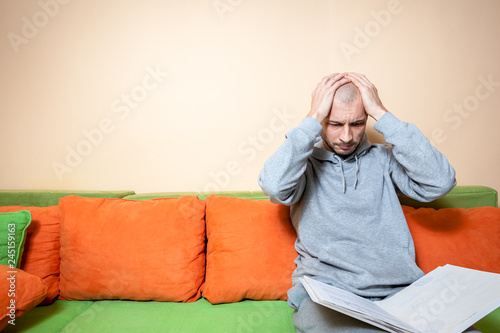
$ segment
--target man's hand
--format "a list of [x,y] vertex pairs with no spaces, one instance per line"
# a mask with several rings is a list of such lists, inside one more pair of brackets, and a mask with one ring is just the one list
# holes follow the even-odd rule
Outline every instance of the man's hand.
[[377,120],[384,115],[387,111],[383,105],[378,95],[378,92],[375,86],[363,75],[355,73],[347,73],[345,77],[357,87],[361,94],[362,100],[364,105],[365,111],[368,115]]
[[316,87],[312,94],[312,98],[311,109],[307,116],[317,120],[320,124],[324,119],[329,113],[331,109],[334,95],[337,89],[344,84],[348,83],[350,81],[345,77],[346,73],[335,73],[327,76],[323,78],[321,82]]

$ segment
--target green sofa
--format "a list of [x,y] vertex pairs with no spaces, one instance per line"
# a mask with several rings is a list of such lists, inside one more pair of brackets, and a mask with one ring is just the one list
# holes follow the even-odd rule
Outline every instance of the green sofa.
[[[41,332],[45,333],[62,332],[220,332],[295,332],[292,320],[293,311],[284,300],[245,300],[235,303],[211,304],[203,297],[196,301],[188,303],[148,301],[109,300],[89,301],[56,300],[53,304],[35,307],[21,317],[16,319],[16,325],[7,325],[3,332]],[[102,192],[80,191],[0,191],[0,206],[10,206],[15,205],[44,207],[58,204],[60,198],[70,195],[85,197],[120,198],[135,200],[147,200],[156,198],[178,197],[194,193],[161,193],[137,194],[132,191],[106,191]],[[401,197],[402,204],[415,207],[448,208],[467,208],[487,206],[498,207],[498,193],[491,188],[478,186],[457,186],[445,197],[430,203],[423,204]],[[475,325],[483,332],[500,332],[500,308],[489,315]],[[216,195],[258,200],[268,200],[262,192],[217,192]],[[203,200],[212,193],[197,193],[198,198]]]

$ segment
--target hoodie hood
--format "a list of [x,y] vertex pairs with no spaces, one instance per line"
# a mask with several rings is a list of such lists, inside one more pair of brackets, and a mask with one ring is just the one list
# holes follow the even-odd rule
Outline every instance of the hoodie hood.
[[324,143],[324,140],[320,138],[314,146],[312,155],[318,160],[325,161],[329,161],[335,164],[339,164],[341,175],[342,173],[342,179],[343,193],[346,194],[346,181],[344,171],[344,163],[350,163],[354,161],[356,164],[356,175],[355,179],[354,188],[356,190],[358,183],[358,177],[360,162],[360,157],[364,155],[368,152],[372,145],[368,139],[366,133],[365,133],[360,143],[354,152],[346,157],[342,157],[334,152],[327,150]]

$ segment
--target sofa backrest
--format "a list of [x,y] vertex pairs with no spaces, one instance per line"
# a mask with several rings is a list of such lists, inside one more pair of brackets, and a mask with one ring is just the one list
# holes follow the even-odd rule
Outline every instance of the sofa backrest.
[[[438,209],[441,208],[468,208],[489,206],[494,207],[498,207],[498,192],[492,188],[484,186],[457,186],[444,197],[428,203],[423,203],[406,197],[400,196],[400,202],[405,205],[417,208],[421,207]],[[175,197],[186,195],[197,195],[200,199],[204,199],[210,195],[215,194],[221,196],[226,196],[260,200],[267,200],[268,196],[259,191],[234,191],[232,192],[209,192],[205,193],[185,192],[175,192],[153,193],[135,194],[124,197],[125,199],[140,200],[144,200],[156,198]]]
[[[209,195],[214,194],[221,196],[237,197],[246,199],[267,200],[269,197],[260,191],[226,191],[199,193],[193,192],[165,192],[137,194],[133,191],[68,191],[58,190],[54,191],[48,190],[0,190],[0,206],[7,206],[11,205],[44,207],[58,204],[60,198],[70,195],[75,195],[83,197],[120,198],[135,200],[145,200],[157,198],[179,197],[185,195],[196,195],[201,199],[206,199]],[[420,202],[404,197],[400,197],[400,202],[405,205],[417,208],[421,207],[438,209],[441,208],[468,208],[489,206],[494,207],[498,207],[498,192],[492,188],[484,186],[457,186],[444,197],[431,202],[425,203]]]
[[263,200],[269,200],[269,197],[260,191],[219,191],[217,192],[199,192],[201,193],[193,192],[167,192],[153,193],[135,194],[124,197],[124,199],[139,200],[146,200],[150,199],[161,198],[178,197],[186,195],[196,195],[199,199],[204,200],[209,196],[213,194],[220,196],[235,197],[246,199]]
[[406,197],[400,197],[401,204],[417,208],[421,207],[438,209],[443,208],[469,208],[490,206],[491,207],[498,207],[498,192],[492,188],[484,186],[455,186],[445,197],[427,203],[423,203]]
[[0,190],[0,206],[14,206],[12,205],[29,207],[33,206],[38,207],[44,207],[58,205],[60,198],[71,195],[75,195],[83,197],[119,198],[134,194],[134,191],[74,191],[66,190],[68,191],[60,190]]

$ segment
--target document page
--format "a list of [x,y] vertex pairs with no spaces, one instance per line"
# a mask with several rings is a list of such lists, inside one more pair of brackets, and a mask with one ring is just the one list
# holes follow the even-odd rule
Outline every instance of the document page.
[[374,302],[386,311],[406,322],[421,332],[456,333],[462,332],[489,313],[500,306],[500,274],[489,273],[450,265],[445,265],[434,270],[393,296],[380,301]]

